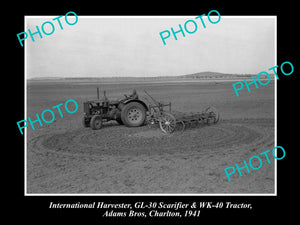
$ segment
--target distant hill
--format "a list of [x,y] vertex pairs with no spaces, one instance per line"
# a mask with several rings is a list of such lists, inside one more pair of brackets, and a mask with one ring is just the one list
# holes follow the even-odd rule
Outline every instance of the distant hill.
[[202,72],[191,74],[179,76],[180,77],[186,78],[199,79],[219,79],[224,79],[237,78],[250,77],[254,74],[228,74],[216,72],[205,71],[207,72]]
[[27,79],[32,81],[53,80],[67,81],[74,80],[72,81],[79,80],[77,81],[91,80],[112,81],[154,81],[159,80],[157,81],[166,80],[195,80],[206,79],[204,80],[211,79],[240,79],[249,78],[254,74],[227,74],[223,73],[206,71],[207,72],[201,72],[192,74],[173,76],[160,76],[138,77],[98,77],[92,76],[94,77],[62,77],[58,76],[48,77],[39,77]]

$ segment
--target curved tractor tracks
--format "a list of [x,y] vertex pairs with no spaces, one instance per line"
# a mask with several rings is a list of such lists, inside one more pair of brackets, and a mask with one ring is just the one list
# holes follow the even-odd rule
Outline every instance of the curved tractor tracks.
[[28,144],[28,150],[38,154],[53,153],[58,155],[74,157],[96,158],[105,155],[123,156],[130,155],[134,156],[143,154],[147,155],[170,154],[204,153],[207,151],[213,151],[217,154],[225,148],[229,148],[233,146],[244,146],[251,145],[251,148],[259,148],[262,146],[272,146],[274,143],[274,120],[270,119],[234,119],[221,121],[217,124],[208,126],[206,125],[200,125],[186,129],[184,132],[175,132],[171,135],[164,135],[158,128],[150,130],[147,126],[134,128],[130,128],[122,126],[107,126],[100,130],[94,131],[90,129],[80,128],[72,130],[67,132],[42,135],[30,140]]
[[[254,191],[249,189],[252,184],[265,190],[264,184],[272,188],[272,183],[267,185],[265,176],[262,176],[262,180],[255,181],[251,180],[242,186],[231,183],[224,187],[223,178],[224,168],[230,164],[242,162],[246,157],[255,155],[255,151],[260,152],[271,148],[274,144],[274,119],[232,119],[221,121],[217,124],[208,126],[206,125],[188,128],[183,132],[175,132],[170,135],[163,134],[158,127],[151,129],[146,126],[134,128],[130,128],[123,126],[106,126],[99,130],[93,130],[86,128],[75,128],[66,132],[54,133],[47,134],[28,139],[27,154],[27,189],[31,193],[117,193],[172,192],[186,193],[194,192],[198,193],[207,192],[213,187],[219,187],[211,191],[239,192],[241,188],[244,192]],[[272,174],[267,176],[272,182]]]

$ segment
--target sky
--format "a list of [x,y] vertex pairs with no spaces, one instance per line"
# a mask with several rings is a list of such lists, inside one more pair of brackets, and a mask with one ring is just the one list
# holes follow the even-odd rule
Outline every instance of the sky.
[[[222,16],[219,23],[213,24],[208,21],[206,16],[202,18],[207,28],[202,27],[201,21],[193,16],[162,16],[158,17],[152,16],[127,17],[79,16],[76,24],[68,26],[63,16],[60,20],[63,28],[62,31],[57,22],[51,20],[58,15],[51,16],[25,16],[25,32],[29,29],[34,33],[38,25],[41,31],[42,24],[47,21],[52,21],[55,28],[53,34],[49,35],[42,34],[43,38],[36,34],[34,43],[29,36],[25,42],[25,62],[27,79],[41,77],[106,77],[139,76],[143,77],[152,76],[166,76],[183,75],[207,71],[237,74],[256,74],[275,65],[276,23],[276,17],[267,16],[253,17]],[[179,23],[183,27],[186,20],[194,20],[197,24],[197,31],[191,34],[185,31],[185,38],[181,33],[177,34],[178,41],[172,35],[166,40],[166,46],[162,41],[159,33],[166,30],[171,31],[171,26],[175,31],[179,29]],[[50,33],[52,28],[47,23],[44,30]],[[193,26],[190,22],[188,29],[193,30]],[[211,17],[214,22],[218,17]],[[71,23],[74,18],[68,17]]]

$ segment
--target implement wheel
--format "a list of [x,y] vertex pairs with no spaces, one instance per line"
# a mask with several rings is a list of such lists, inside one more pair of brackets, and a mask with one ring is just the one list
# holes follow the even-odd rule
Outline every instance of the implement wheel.
[[217,109],[211,106],[207,107],[209,108],[206,108],[204,112],[207,116],[207,124],[216,123],[219,121],[219,114],[217,110],[215,110]]
[[168,134],[172,133],[175,129],[176,125],[176,120],[174,116],[172,114],[164,112],[160,119],[159,123],[161,131]]
[[178,131],[183,132],[185,129],[185,123],[182,121],[177,121],[176,124],[176,131]]

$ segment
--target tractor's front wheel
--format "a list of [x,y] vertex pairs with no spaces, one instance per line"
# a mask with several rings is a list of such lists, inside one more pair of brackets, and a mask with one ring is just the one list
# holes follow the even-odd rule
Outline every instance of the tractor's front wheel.
[[145,107],[141,104],[137,102],[130,102],[123,107],[121,113],[121,119],[123,123],[127,126],[131,127],[135,127],[143,125],[145,121],[146,117],[146,111]]
[[101,129],[102,125],[102,119],[100,115],[95,115],[91,118],[90,123],[90,127],[94,130],[96,130]]
[[82,118],[82,123],[83,127],[90,127],[90,119],[89,119],[85,117]]

